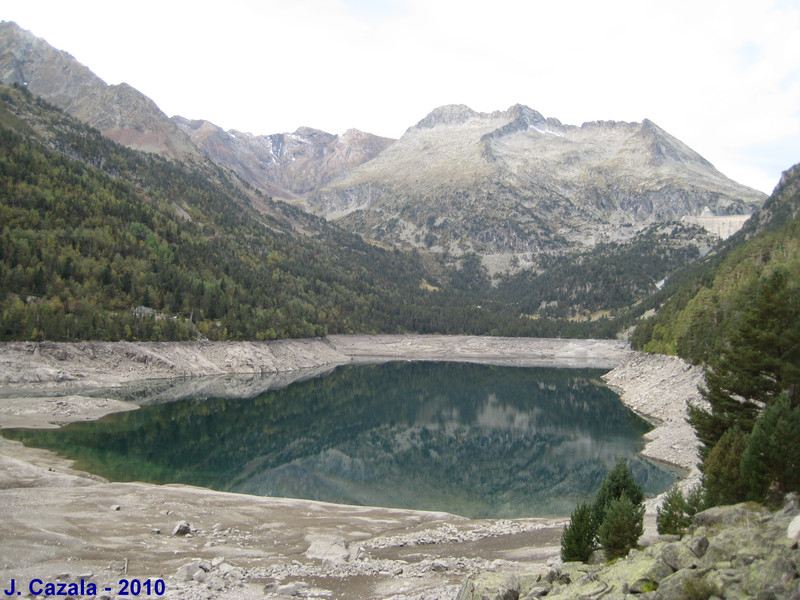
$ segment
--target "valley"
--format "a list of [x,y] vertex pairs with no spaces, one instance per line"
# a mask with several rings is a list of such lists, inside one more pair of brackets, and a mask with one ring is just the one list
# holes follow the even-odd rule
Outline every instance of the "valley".
[[[796,491],[800,341],[800,166],[788,166],[771,196],[737,183],[656,122],[596,120],[572,126],[522,104],[482,113],[460,103],[435,107],[395,140],[355,129],[335,134],[304,125],[283,134],[226,130],[199,115],[169,115],[128,83],[109,85],[72,56],[8,21],[0,22],[0,428],[53,428],[118,412],[122,422],[135,421],[137,406],[97,391],[134,385],[134,396],[152,404],[212,397],[224,390],[232,403],[324,375],[340,366],[429,360],[524,367],[612,368],[603,378],[626,406],[655,425],[635,461],[651,461],[678,471],[683,494],[702,484],[703,505],[764,502]],[[195,599],[285,597],[427,600],[466,598],[475,572],[518,586],[522,573],[557,575],[563,519],[469,519],[451,514],[247,496],[182,485],[110,483],[58,456],[0,437],[0,519],[1,578],[91,581],[110,586],[124,577],[163,577],[170,597]],[[231,412],[251,430],[219,437],[245,446],[270,427]],[[643,547],[656,541],[659,498],[647,499]],[[210,438],[187,427],[180,445],[193,458]],[[506,489],[537,469],[509,465]],[[479,433],[469,439],[503,453],[504,446]],[[266,417],[305,407],[291,397]],[[398,440],[381,432],[372,438],[376,448]],[[766,452],[782,471],[764,469]],[[749,558],[728,553],[720,564]],[[679,515],[692,520],[685,501]],[[314,444],[301,435],[293,445]],[[796,564],[785,570],[796,581]]]

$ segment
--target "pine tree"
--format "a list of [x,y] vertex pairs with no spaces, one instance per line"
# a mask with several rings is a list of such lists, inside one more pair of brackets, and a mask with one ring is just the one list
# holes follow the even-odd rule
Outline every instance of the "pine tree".
[[577,561],[586,562],[596,547],[595,539],[597,530],[594,521],[591,506],[586,503],[580,503],[571,514],[570,522],[562,532],[561,543],[561,557],[564,562]]
[[711,412],[692,405],[689,411],[689,418],[703,446],[704,458],[728,430],[737,426],[746,434],[751,432],[762,404],[771,404],[783,391],[793,398],[800,383],[800,292],[790,284],[790,278],[784,270],[777,270],[761,282],[751,305],[742,316],[737,326],[731,333],[729,342],[709,363],[705,369],[706,387],[700,391],[710,404]]
[[743,483],[747,487],[749,499],[777,506],[788,492],[800,491],[800,405],[791,403],[787,395],[783,395],[772,405],[767,407],[758,419],[744,449],[741,461],[741,475]]
[[635,547],[639,538],[644,532],[643,523],[645,510],[643,504],[634,504],[627,495],[623,494],[617,499],[611,501],[607,506],[605,517],[598,530],[598,538],[600,545],[606,553],[607,558],[621,557],[627,555],[631,549]]
[[746,500],[747,494],[747,489],[742,479],[740,466],[746,443],[746,435],[737,426],[724,433],[721,438],[708,455],[703,463],[704,473],[704,483],[707,505],[714,506],[729,504],[734,504]]
[[644,501],[644,494],[642,488],[634,479],[624,459],[620,459],[615,466],[604,479],[595,497],[593,505],[593,517],[598,528],[603,521],[608,505],[613,501],[625,495],[636,507]]
[[687,502],[681,490],[677,485],[673,486],[666,495],[661,506],[657,508],[657,530],[659,534],[676,534],[680,535],[690,525],[691,520],[687,513]]

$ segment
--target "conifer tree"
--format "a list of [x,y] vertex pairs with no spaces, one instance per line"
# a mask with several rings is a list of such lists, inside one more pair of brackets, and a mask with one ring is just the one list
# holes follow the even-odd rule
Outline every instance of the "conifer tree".
[[694,405],[689,408],[689,418],[704,447],[702,453],[705,458],[727,430],[737,426],[747,435],[752,430],[760,409],[765,404],[771,404],[783,391],[793,398],[800,383],[800,293],[796,286],[791,286],[789,274],[782,270],[777,270],[761,282],[751,305],[742,316],[736,328],[731,332],[729,343],[710,360],[705,370],[706,387],[700,391],[711,406],[710,412]]
[[741,461],[741,474],[744,485],[747,486],[749,499],[777,506],[788,492],[800,491],[800,405],[791,403],[787,395],[783,395],[772,405],[767,407],[758,419],[744,449]]
[[739,427],[734,427],[723,434],[721,438],[708,455],[703,463],[704,473],[704,483],[707,505],[714,506],[729,504],[734,504],[746,500],[747,494],[747,489],[742,479],[740,465],[746,442],[746,436]]
[[634,479],[624,459],[620,459],[604,479],[595,497],[593,505],[593,517],[598,528],[603,521],[607,508],[611,501],[616,500],[624,495],[636,506],[640,505],[644,499],[644,494],[642,488]]
[[627,495],[623,494],[618,498],[610,502],[607,506],[605,517],[598,530],[598,538],[600,545],[606,553],[607,558],[626,556],[636,545],[639,538],[643,533],[644,508],[643,504],[634,504]]
[[586,503],[580,503],[571,514],[570,522],[562,532],[561,543],[561,559],[566,562],[575,561],[586,562],[596,547],[595,539],[597,530],[595,526],[591,506]]
[[685,529],[690,525],[691,520],[687,513],[687,502],[681,490],[677,485],[673,486],[666,495],[661,506],[657,508],[657,530],[659,534],[682,534]]

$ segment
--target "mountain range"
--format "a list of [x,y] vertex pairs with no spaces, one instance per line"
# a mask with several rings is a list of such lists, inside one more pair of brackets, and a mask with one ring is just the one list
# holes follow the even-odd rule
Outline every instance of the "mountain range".
[[237,174],[243,181],[274,198],[292,202],[370,240],[401,247],[416,247],[457,256],[467,253],[500,257],[502,264],[537,264],[536,254],[558,254],[589,248],[601,242],[628,240],[651,224],[699,215],[706,207],[718,215],[750,214],[764,201],[765,195],[728,179],[698,154],[649,120],[638,123],[599,121],[572,127],[520,104],[494,113],[478,113],[463,105],[437,107],[396,141],[352,129],[339,136],[303,126],[292,133],[261,135],[223,129],[207,121],[167,116],[148,98],[126,84],[108,85],[68,54],[53,47],[11,22],[0,23],[0,83],[18,83],[125,146],[184,161],[204,156]]
[[[462,105],[439,106],[395,141],[353,129],[338,135],[303,126],[291,133],[259,135],[221,128],[206,120],[165,115],[151,100],[126,84],[107,85],[85,66],[12,23],[0,23],[0,84],[0,115],[0,183],[9,191],[0,205],[4,226],[0,241],[0,335],[5,339],[188,339],[247,339],[362,332],[463,333],[548,336],[612,336],[661,303],[691,263],[706,265],[725,248],[744,242],[759,222],[776,223],[786,203],[770,202],[761,210],[765,195],[727,179],[699,154],[649,120],[636,123],[601,121],[572,126],[522,105],[484,114]],[[711,215],[750,215],[758,214],[726,243],[696,225]],[[638,330],[644,345],[651,332]]]
[[463,105],[438,107],[376,158],[352,169],[305,199],[307,208],[366,236],[397,245],[426,246],[458,254],[472,251],[480,254],[557,252],[595,245],[600,242],[628,239],[651,224],[699,214],[706,206],[718,215],[752,213],[763,201],[765,195],[736,183],[719,173],[708,161],[647,119],[640,123],[593,122],[571,127],[520,104],[494,113],[478,113]]

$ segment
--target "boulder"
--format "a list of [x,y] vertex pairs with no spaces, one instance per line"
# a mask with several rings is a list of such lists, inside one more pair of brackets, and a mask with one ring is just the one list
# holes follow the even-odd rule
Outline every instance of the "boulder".
[[754,597],[763,592],[773,592],[781,593],[788,589],[789,584],[799,576],[794,564],[787,557],[777,556],[763,561],[754,562],[746,571],[742,583],[743,589]]
[[744,523],[750,523],[761,520],[764,517],[769,515],[768,511],[759,505],[752,503],[742,503],[731,506],[724,506],[714,507],[698,513],[693,518],[692,522],[694,526],[703,526],[710,527],[723,525],[728,526]]
[[188,522],[184,521],[180,521],[174,526],[172,533],[173,536],[185,536],[191,532],[191,528]]
[[797,548],[800,541],[800,515],[796,515],[792,520],[787,528],[787,538],[788,538],[792,548]]
[[347,561],[350,555],[348,548],[348,543],[344,538],[329,536],[319,536],[310,539],[310,545],[305,553],[308,558],[320,560],[333,563],[343,563]]
[[698,558],[702,558],[708,550],[709,544],[709,539],[704,535],[695,535],[686,540],[686,545]]
[[[519,577],[502,573],[485,572],[470,576],[464,583],[459,591],[456,600],[518,600],[523,597],[533,598],[541,596],[540,590],[549,589],[547,582],[535,581],[539,578],[532,575]],[[525,596],[521,595],[524,590]]]
[[661,558],[665,564],[669,566],[674,572],[682,569],[689,569],[697,567],[698,563],[698,557],[686,544],[680,543],[673,543],[665,545],[661,552]]

